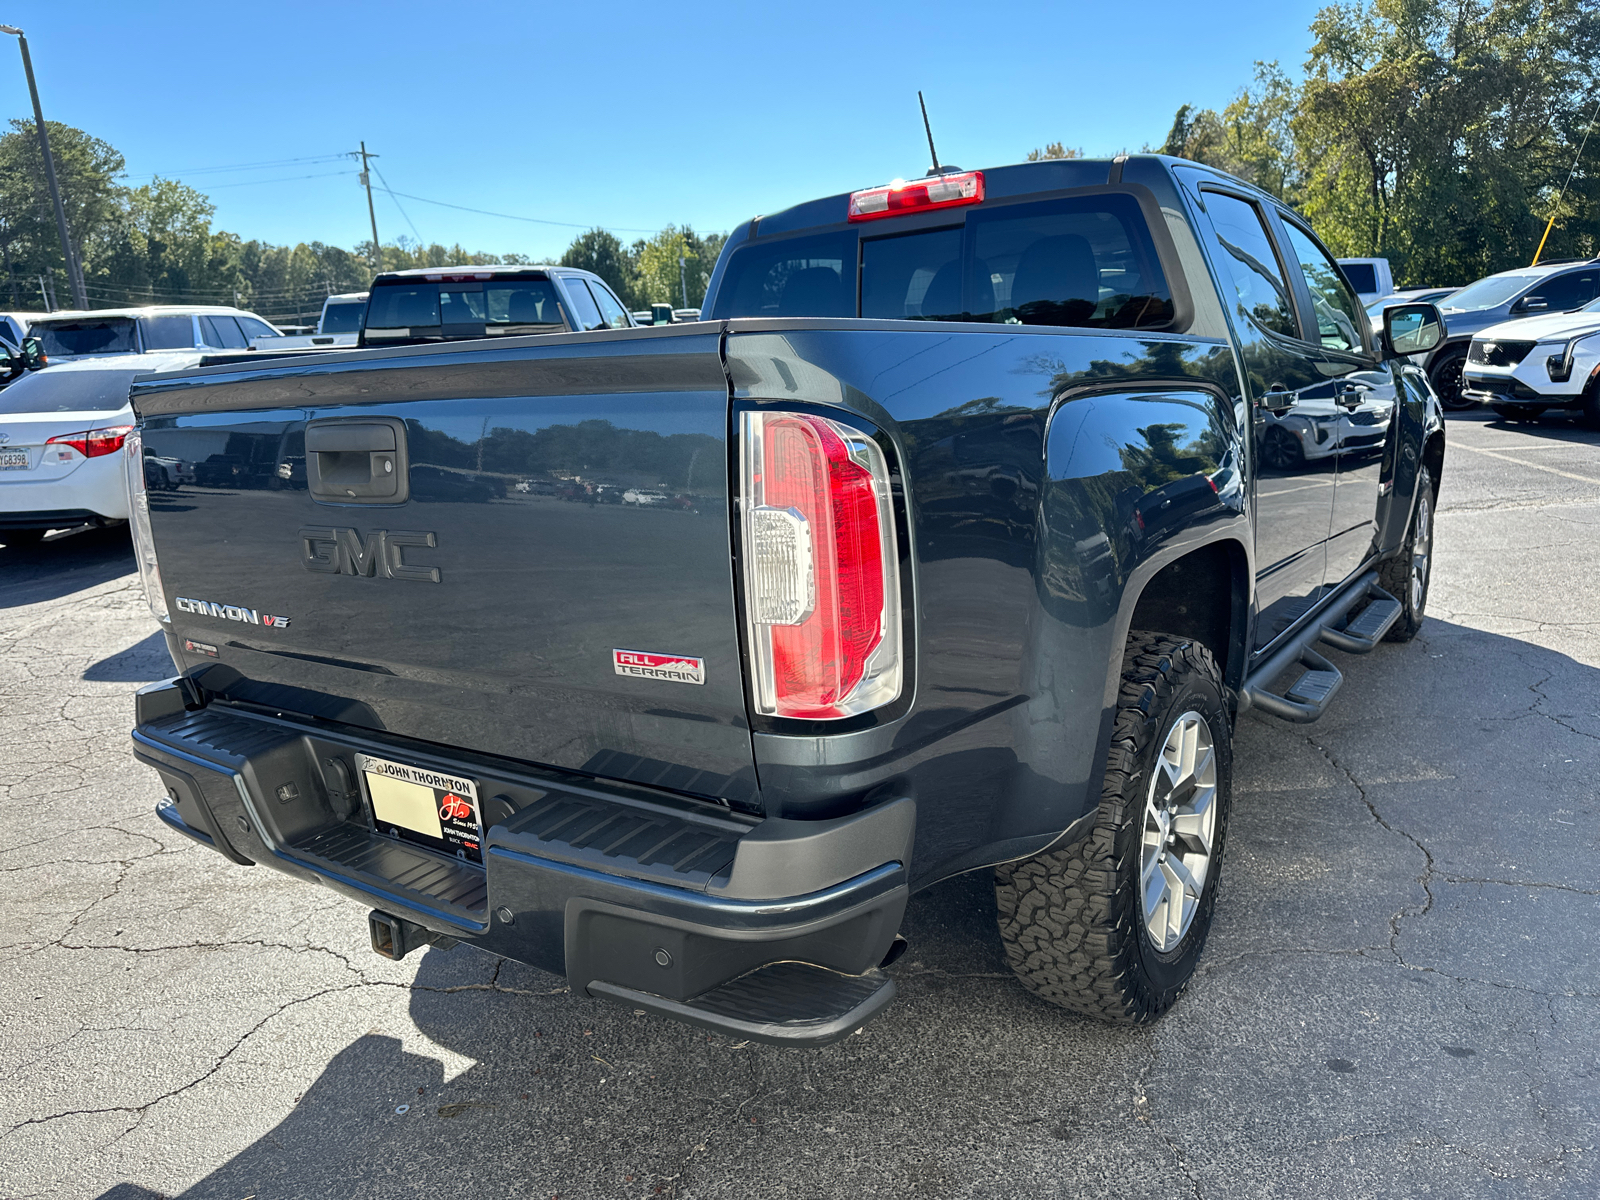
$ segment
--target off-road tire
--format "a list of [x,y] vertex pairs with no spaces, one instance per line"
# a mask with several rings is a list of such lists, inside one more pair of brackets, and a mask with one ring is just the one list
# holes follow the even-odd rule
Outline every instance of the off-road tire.
[[[1208,649],[1191,639],[1155,632],[1134,631],[1128,639],[1102,793],[1092,833],[1081,842],[996,869],[999,930],[1009,964],[1027,989],[1066,1009],[1111,1022],[1140,1025],[1157,1019],[1173,1005],[1191,978],[1208,933],[1216,897],[1231,802],[1231,728],[1220,671]],[[1147,797],[1156,760],[1176,719],[1190,711],[1201,713],[1212,731],[1216,760],[1216,817],[1212,862],[1190,927],[1168,953],[1159,952],[1146,929],[1139,888],[1139,867]]]
[[1467,360],[1467,351],[1462,347],[1459,351],[1447,354],[1434,364],[1429,373],[1430,381],[1443,408],[1452,411],[1463,411],[1477,406],[1479,402],[1464,395],[1464,367]]
[[[1400,554],[1379,566],[1380,585],[1402,603],[1402,615],[1389,630],[1385,640],[1393,642],[1406,642],[1415,637],[1422,626],[1430,584],[1434,528],[1433,516],[1436,500],[1430,472],[1423,466],[1417,475],[1419,496]],[[1419,539],[1426,559],[1419,589],[1413,576]]]
[[1542,414],[1542,409],[1522,405],[1508,404],[1491,404],[1494,412],[1503,419],[1519,422],[1530,422],[1537,421]]
[[0,544],[18,549],[36,546],[40,544],[48,531],[32,529],[6,531],[0,529]]

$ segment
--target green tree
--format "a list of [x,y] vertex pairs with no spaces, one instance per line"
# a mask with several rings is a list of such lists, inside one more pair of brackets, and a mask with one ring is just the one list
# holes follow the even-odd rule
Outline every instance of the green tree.
[[1222,112],[1181,105],[1159,152],[1211,165],[1235,175],[1280,198],[1292,200],[1298,180],[1296,170],[1295,145],[1291,123],[1299,93],[1276,63],[1255,63],[1255,86],[1242,89]]
[[[1336,253],[1387,255],[1411,283],[1459,283],[1530,261],[1600,87],[1600,10],[1588,0],[1378,0],[1331,5],[1317,13],[1303,91],[1292,122],[1304,183],[1303,208]],[[1600,212],[1600,142],[1593,142],[1558,215],[1564,218],[1546,253],[1595,253]]]
[[[14,118],[0,141],[0,260],[6,265],[9,302],[44,307],[38,276],[45,275],[63,307],[71,304],[71,295],[34,121]],[[85,266],[86,281],[90,276],[92,263],[105,250],[104,233],[115,227],[122,204],[122,190],[115,181],[124,168],[124,157],[107,143],[76,128],[56,122],[47,122],[53,158],[74,252]]]
[[642,299],[638,278],[638,265],[627,247],[613,234],[603,229],[596,228],[579,235],[561,256],[560,265],[591,271],[605,281],[628,308],[640,308],[649,302]]
[[681,229],[670,225],[649,239],[637,241],[632,248],[632,255],[637,264],[638,298],[644,303],[669,303],[675,308],[684,306],[684,293],[687,292],[688,308],[702,305],[713,267],[725,241],[724,235],[716,234],[702,237],[686,226]]
[[1069,148],[1059,141],[1052,143],[1048,143],[1044,148],[1031,150],[1025,160],[1031,162],[1056,159],[1073,159],[1085,157],[1082,148]]

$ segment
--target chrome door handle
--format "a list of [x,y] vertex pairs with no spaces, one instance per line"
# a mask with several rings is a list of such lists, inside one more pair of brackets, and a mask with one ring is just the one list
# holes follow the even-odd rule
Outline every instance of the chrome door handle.
[[1362,393],[1372,391],[1371,385],[1352,381],[1348,381],[1337,385],[1334,398],[1336,404],[1348,410],[1353,410],[1359,407],[1363,401]]
[[1289,410],[1298,401],[1298,393],[1278,388],[1274,388],[1261,395],[1259,402],[1262,408],[1276,416],[1281,415]]

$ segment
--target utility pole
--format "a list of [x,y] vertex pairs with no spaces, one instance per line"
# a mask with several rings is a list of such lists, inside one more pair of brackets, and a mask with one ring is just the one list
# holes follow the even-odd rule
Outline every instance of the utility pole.
[[687,299],[686,276],[686,268],[685,257],[680,247],[679,261],[680,271],[680,285],[682,296],[682,306],[686,309],[689,307]]
[[13,26],[0,25],[0,33],[17,36],[32,101],[48,185],[52,198],[69,283],[73,292],[75,306],[80,310],[88,307],[83,277],[72,247],[48,138],[47,128],[43,117],[27,42],[22,29]]
[[360,142],[360,155],[363,162],[359,180],[366,189],[371,224],[373,248],[373,264],[375,274],[382,271],[381,252],[376,223],[368,159],[380,156],[366,152],[364,140]]

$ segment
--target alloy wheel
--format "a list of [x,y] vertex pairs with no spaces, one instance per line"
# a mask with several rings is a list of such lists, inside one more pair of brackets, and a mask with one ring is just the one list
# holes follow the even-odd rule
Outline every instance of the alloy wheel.
[[1156,950],[1164,952],[1178,946],[1194,920],[1212,863],[1216,818],[1216,746],[1208,723],[1200,713],[1190,710],[1175,719],[1157,756],[1147,796],[1140,859],[1141,902],[1146,931]]
[[1431,497],[1425,488],[1418,502],[1411,552],[1410,591],[1410,605],[1413,613],[1421,612],[1426,596],[1430,563],[1432,525],[1431,518]]

